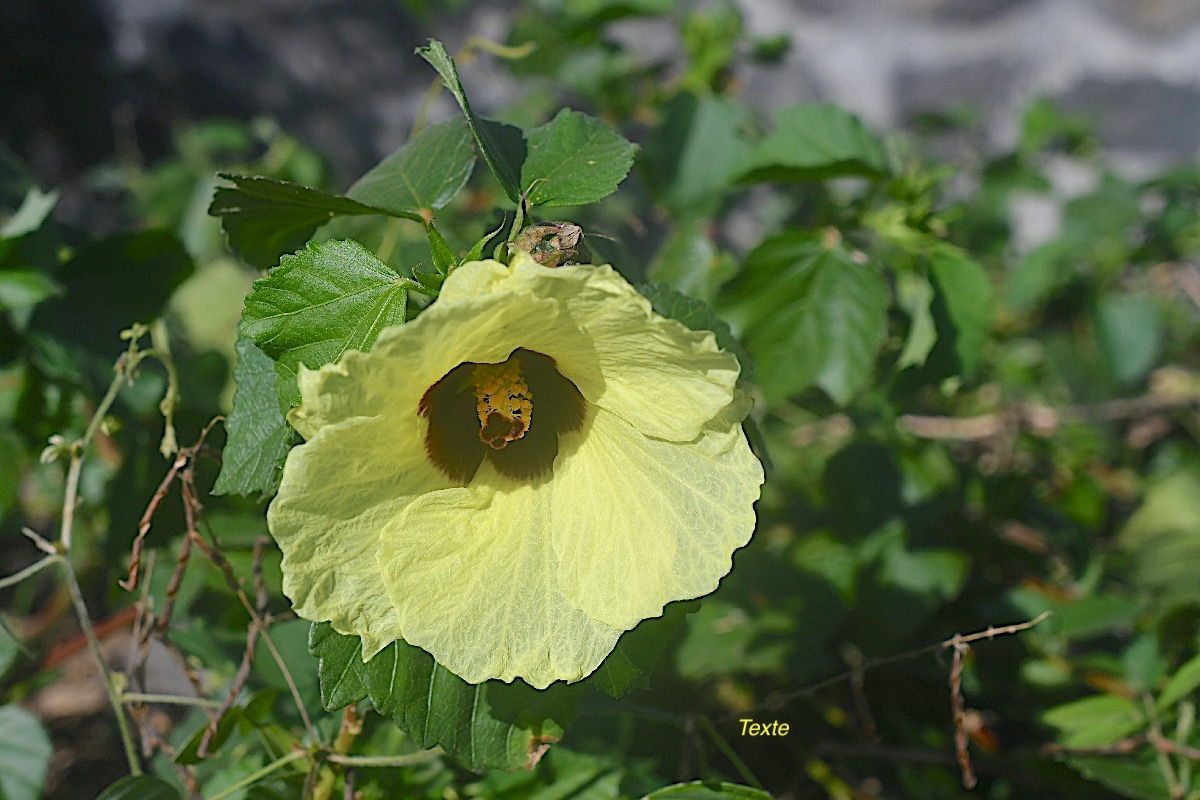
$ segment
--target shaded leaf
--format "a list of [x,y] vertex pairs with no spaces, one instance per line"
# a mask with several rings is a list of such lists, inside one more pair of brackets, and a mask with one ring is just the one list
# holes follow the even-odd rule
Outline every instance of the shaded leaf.
[[935,322],[931,307],[934,297],[934,288],[927,278],[912,271],[905,270],[896,273],[896,285],[897,305],[906,312],[910,320],[909,329],[897,362],[897,369],[923,364],[937,341],[937,334]]
[[631,168],[636,147],[603,121],[580,112],[563,109],[549,122],[529,131],[526,136],[528,152],[521,170],[521,185],[531,205],[563,206],[593,203],[614,192]]
[[92,349],[114,353],[124,349],[118,334],[133,322],[147,323],[161,315],[171,294],[194,270],[193,261],[173,232],[165,230],[146,230],[121,233],[83,245],[53,276],[63,289],[62,296],[44,301],[34,311],[33,325]]
[[424,129],[401,148],[386,158],[356,181],[346,193],[347,197],[371,206],[390,210],[403,216],[423,210],[436,210],[445,206],[463,187],[471,174],[476,159],[470,129],[462,118],[454,118]]
[[37,717],[17,705],[0,706],[0,796],[7,800],[36,800],[41,797],[43,785],[52,751],[51,742]]
[[428,46],[416,49],[417,53],[437,70],[447,88],[459,103],[471,131],[487,164],[500,182],[510,200],[518,202],[521,194],[521,168],[525,159],[526,147],[523,134],[520,129],[513,126],[477,117],[473,114],[453,60],[439,41],[430,38]]
[[953,326],[952,343],[961,373],[968,376],[974,373],[980,359],[983,347],[990,334],[994,305],[992,284],[982,266],[964,252],[948,245],[938,245],[930,256],[930,273],[935,282],[948,317]]
[[1094,330],[1099,350],[1108,364],[1109,370],[1118,383],[1127,385],[1142,379],[1157,362],[1164,344],[1165,326],[1157,305],[1152,297],[1142,294],[1118,294],[1101,297],[1093,310]]
[[1157,700],[1157,708],[1162,711],[1194,693],[1200,686],[1200,656],[1196,656],[1181,666],[1172,676],[1160,694]]
[[266,494],[273,493],[278,486],[283,462],[292,440],[292,434],[279,403],[276,385],[277,379],[274,362],[246,337],[241,335],[236,344],[237,361],[234,371],[235,391],[232,409],[226,421],[227,440],[222,453],[221,470],[212,491],[218,495],[230,494],[247,495],[258,492]]
[[631,630],[622,635],[614,649],[594,672],[582,681],[582,685],[594,687],[615,698],[620,697],[634,687],[649,688],[648,674],[654,667],[679,623],[699,606],[697,602],[681,603],[670,603],[662,616],[644,620]]
[[369,350],[379,332],[389,325],[402,323],[406,316],[407,289],[399,275],[355,241],[314,242],[298,254],[285,256],[266,278],[256,281],[247,299],[240,330],[268,355],[295,373],[302,362],[311,369],[337,360],[346,349]]
[[736,274],[738,265],[731,255],[717,248],[707,232],[705,223],[700,220],[690,220],[676,224],[657,253],[647,272],[647,278],[656,283],[666,283],[681,293],[711,304],[715,299],[718,288]]
[[96,800],[182,800],[181,794],[171,785],[159,778],[148,775],[127,776],[106,788]]
[[678,213],[710,214],[716,211],[726,188],[738,169],[747,159],[751,146],[741,134],[749,119],[749,114],[744,107],[723,97],[714,95],[702,96],[682,91],[666,105],[664,119],[639,160],[648,186],[656,198]]
[[1132,758],[1128,757],[1116,758],[1097,756],[1079,756],[1067,758],[1067,763],[1083,775],[1117,792],[1122,796],[1134,800],[1160,800],[1171,796],[1171,791],[1164,778],[1162,766],[1148,757]]
[[278,263],[281,255],[299,250],[310,239],[317,228],[339,215],[360,215],[381,214],[422,221],[418,214],[410,210],[388,210],[298,184],[265,177],[219,173],[221,177],[234,183],[234,187],[218,187],[209,208],[209,215],[220,217],[231,247],[248,263],[261,269],[271,268]]
[[1127,698],[1109,694],[1098,694],[1057,706],[1045,712],[1041,717],[1045,723],[1059,730],[1058,742],[1065,747],[1095,747],[1113,743],[1137,731],[1146,724],[1144,714],[1135,702]]
[[357,638],[338,634],[327,621],[311,624],[308,646],[310,653],[318,658],[318,675],[322,704],[327,711],[333,711],[358,701],[367,695],[367,688],[363,678],[364,665],[361,658],[361,643]]
[[764,791],[746,786],[718,781],[697,781],[689,783],[677,784],[656,790],[644,796],[643,800],[771,800],[771,795]]

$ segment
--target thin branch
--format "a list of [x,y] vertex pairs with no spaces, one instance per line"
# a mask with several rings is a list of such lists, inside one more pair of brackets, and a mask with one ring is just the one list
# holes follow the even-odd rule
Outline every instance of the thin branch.
[[73,567],[68,557],[61,558],[69,594],[94,659],[99,668],[103,684],[116,717],[127,761],[132,775],[136,776],[143,774],[124,709],[115,686],[113,676],[108,670],[100,644],[90,621],[90,617]]
[[[1038,625],[1050,616],[1051,611],[1046,611],[1031,620],[998,627],[990,626],[985,630],[965,635],[958,634],[942,641],[896,655],[865,659],[860,668],[863,672],[957,646],[983,640],[989,640],[998,636],[1015,634]],[[773,695],[752,707],[720,717],[717,722],[725,722],[756,710],[781,706],[788,701],[798,698],[815,696],[819,691],[852,679],[856,670],[852,669],[791,692]]]
[[0,589],[17,584],[48,567],[64,559],[62,555],[56,554],[47,555],[23,569],[15,573],[0,580]]
[[222,800],[235,794],[242,789],[255,783],[288,764],[309,756],[305,750],[294,750],[254,772],[210,798],[207,800]]
[[438,746],[431,749],[410,754],[377,756],[356,756],[332,753],[324,757],[328,761],[346,766],[369,767],[398,767],[409,766],[430,761],[445,755],[445,751]]
[[951,670],[949,680],[955,735],[955,748],[957,760],[961,769],[963,787],[969,790],[975,787],[977,780],[971,763],[969,749],[969,736],[965,724],[965,706],[961,686],[961,680],[965,654],[969,649],[969,645],[960,640],[955,643]]
[[220,702],[206,698],[181,695],[129,692],[122,692],[121,698],[124,702],[135,703],[153,703],[169,705],[178,705],[214,708],[219,706]]
[[1023,430],[1040,437],[1050,437],[1064,424],[1112,422],[1149,416],[1168,411],[1192,407],[1200,404],[1200,396],[1152,393],[1138,397],[1113,399],[1093,404],[1071,405],[1057,408],[1037,403],[1018,403],[1004,410],[970,417],[903,415],[897,420],[897,427],[903,431],[925,439],[970,441],[980,441]]

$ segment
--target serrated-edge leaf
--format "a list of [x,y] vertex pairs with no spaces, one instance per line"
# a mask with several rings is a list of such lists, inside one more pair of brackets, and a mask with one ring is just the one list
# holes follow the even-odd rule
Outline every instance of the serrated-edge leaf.
[[406,317],[407,290],[398,274],[355,241],[337,240],[311,244],[304,250],[284,258],[266,277],[255,282],[247,298],[240,330],[268,355],[295,372],[301,362],[312,369],[337,360],[346,349],[368,350],[383,327],[403,322]]
[[310,238],[319,226],[340,215],[381,215],[399,217],[423,223],[422,217],[414,211],[382,208],[299,184],[267,177],[219,173],[220,177],[235,184],[216,188],[208,210],[209,215],[220,217],[231,247],[249,263],[264,269],[274,266],[282,254],[295,252]]
[[405,215],[427,209],[431,211],[444,207],[465,185],[474,169],[475,155],[470,128],[462,118],[453,118],[424,129],[402,147],[390,155],[356,181],[346,193],[346,197],[373,206],[400,212]]
[[222,455],[222,466],[212,492],[217,495],[236,494],[273,493],[278,486],[284,457],[290,448],[292,434],[278,400],[277,379],[274,362],[247,338],[241,335],[235,346],[237,360],[234,370],[235,391],[232,409],[226,421],[227,440]]
[[430,39],[426,47],[417,48],[416,53],[430,64],[440,75],[444,84],[456,99],[463,113],[487,164],[500,182],[510,200],[517,202],[520,198],[520,186],[521,164],[524,160],[524,154],[519,158],[514,158],[511,149],[515,143],[512,139],[514,133],[521,135],[520,129],[501,123],[476,117],[472,111],[455,64],[442,43],[435,39]]
[[632,165],[637,146],[627,140],[602,120],[570,109],[563,109],[549,122],[526,133],[528,151],[521,170],[521,183],[531,205],[563,206],[593,203],[612,193],[627,175]]
[[312,623],[309,635],[308,651],[318,659],[318,674],[322,704],[327,711],[334,711],[367,697],[367,687],[363,678],[363,663],[361,659],[361,641],[356,637],[350,637],[337,633],[328,622]]

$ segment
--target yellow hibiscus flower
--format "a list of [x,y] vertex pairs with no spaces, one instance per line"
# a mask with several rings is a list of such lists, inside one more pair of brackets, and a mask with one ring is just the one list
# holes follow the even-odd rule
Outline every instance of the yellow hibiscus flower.
[[624,630],[661,613],[666,602],[709,594],[730,569],[732,552],[749,541],[763,474],[740,428],[750,402],[734,389],[739,365],[707,332],[694,332],[653,312],[649,302],[609,266],[543,267],[519,253],[509,266],[490,260],[464,264],[448,277],[437,301],[412,322],[383,330],[370,352],[347,352],[339,362],[297,375],[302,403],[288,418],[306,440],[288,455],[278,494],[267,511],[270,530],[283,551],[283,587],[299,615],[361,638],[364,661],[398,638],[427,650],[442,665],[469,682],[521,678],[536,687],[584,678],[602,662]]

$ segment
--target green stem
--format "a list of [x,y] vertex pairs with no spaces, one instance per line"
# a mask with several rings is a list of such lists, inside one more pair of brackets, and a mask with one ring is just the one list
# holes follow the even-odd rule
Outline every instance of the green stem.
[[353,756],[334,753],[327,756],[326,760],[335,763],[350,766],[381,767],[390,767],[409,766],[438,758],[446,753],[439,746],[432,749],[404,755],[372,756]]
[[763,790],[762,784],[751,771],[744,761],[720,734],[710,720],[705,716],[699,716],[698,720],[701,726],[713,742],[733,765],[745,781],[756,789]]
[[207,698],[178,695],[130,692],[123,692],[120,698],[125,702],[150,703],[218,708],[223,704],[219,701],[213,700]]
[[69,594],[81,626],[98,667],[108,696],[116,717],[124,749],[131,775],[136,776],[143,774],[141,768],[129,726],[111,674],[106,665],[101,647],[90,620],[89,614],[74,570],[68,557],[62,559]]
[[45,556],[41,559],[16,573],[0,580],[0,589],[17,584],[47,567],[62,560],[62,556],[57,553]]
[[240,790],[255,783],[275,771],[290,763],[308,756],[308,752],[301,750],[295,750],[279,758],[211,797],[206,800],[221,800],[234,794]]

